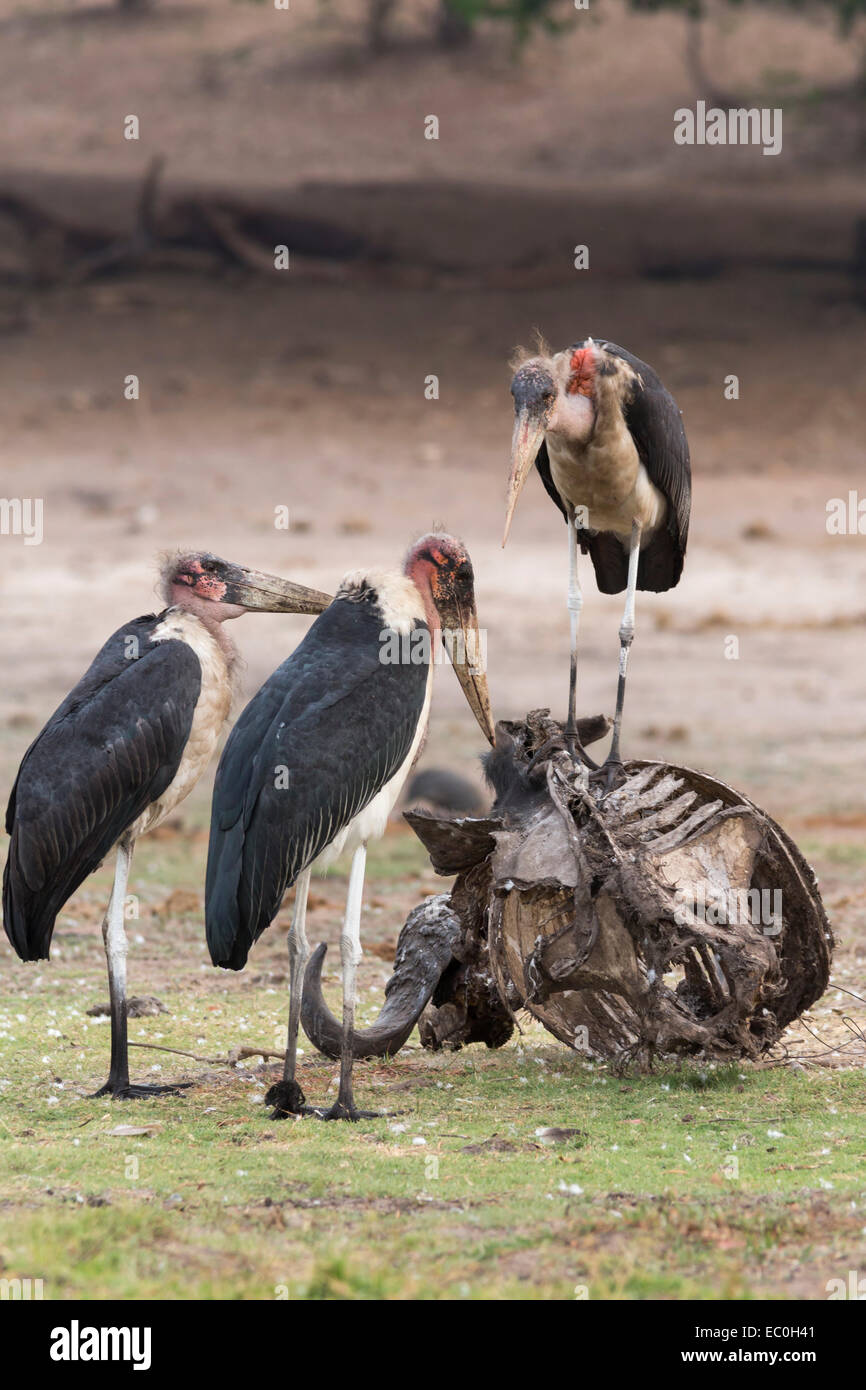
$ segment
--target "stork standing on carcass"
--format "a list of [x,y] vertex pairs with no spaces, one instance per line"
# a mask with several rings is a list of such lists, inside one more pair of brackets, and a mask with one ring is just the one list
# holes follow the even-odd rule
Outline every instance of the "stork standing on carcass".
[[295,900],[289,937],[290,993],[288,1037],[283,1078],[265,1097],[277,1116],[305,1112],[305,1098],[295,1077],[303,971],[309,953],[304,919],[311,871],[326,866],[344,851],[353,851],[341,943],[343,1015],[339,1093],[324,1119],[358,1119],[352,1088],[356,969],[360,956],[360,921],[367,841],[381,835],[423,742],[428,724],[437,637],[446,645],[465,696],[488,741],[494,741],[487,681],[481,663],[472,564],[464,546],[450,535],[428,534],[413,546],[401,571],[367,570],[345,576],[332,605],[320,616],[291,656],[273,673],[239,717],[220,760],[214,791],[206,886],[206,927],[211,958],[216,965],[238,970],[244,967],[251,946],[276,916],[287,888],[295,883]]
[[6,935],[23,961],[47,958],[58,911],[115,845],[117,850],[113,889],[103,928],[108,967],[111,1015],[111,1060],[108,1081],[96,1094],[128,1099],[178,1090],[176,1086],[130,1085],[127,1040],[125,900],[130,863],[137,838],[164,820],[193,788],[209,762],[230,711],[237,652],[222,624],[249,611],[320,613],[331,601],[328,595],[200,553],[173,556],[162,568],[162,594],[167,606],[162,612],[133,619],[114,633],[24,755],[8,804],[6,828],[11,838],[3,880],[3,916]]
[[627,591],[620,635],[619,675],[612,741],[606,765],[609,786],[620,761],[620,735],[629,652],[635,631],[635,590],[666,591],[680,582],[687,542],[691,497],[689,450],[679,408],[651,366],[610,341],[588,338],[552,355],[544,348],[536,356],[521,355],[511,385],[515,416],[503,547],[508,537],[517,500],[534,461],[548,494],[563,513],[568,526],[569,562],[568,606],[571,620],[571,657],[566,738],[590,768],[597,770],[577,739],[575,717],[578,629],[583,601],[577,566],[578,546],[591,557],[599,591],[612,594]]

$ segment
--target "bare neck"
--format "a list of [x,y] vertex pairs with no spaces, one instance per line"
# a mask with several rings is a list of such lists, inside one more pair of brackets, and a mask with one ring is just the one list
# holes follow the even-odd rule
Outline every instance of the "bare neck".
[[241,616],[245,610],[237,605],[219,604],[196,595],[186,585],[172,585],[169,597],[170,605],[190,615],[200,621],[219,646],[230,670],[238,660],[238,650],[226,627],[227,620]]

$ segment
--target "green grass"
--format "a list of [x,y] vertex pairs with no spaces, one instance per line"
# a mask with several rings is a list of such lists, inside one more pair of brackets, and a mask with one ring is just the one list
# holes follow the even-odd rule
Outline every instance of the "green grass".
[[[620,1080],[548,1043],[539,1029],[502,1051],[431,1057],[416,1049],[387,1066],[358,1067],[358,1103],[388,1109],[394,1116],[347,1126],[270,1119],[261,1103],[267,1074],[191,1066],[204,1080],[183,1098],[124,1105],[88,1100],[71,1089],[97,1084],[104,1070],[108,1031],[47,1000],[29,1004],[27,1034],[62,1033],[38,1046],[16,1037],[4,1057],[5,1098],[0,1138],[0,1258],[3,1277],[44,1278],[47,1297],[195,1298],[354,1297],[574,1297],[574,1285],[586,1285],[591,1297],[762,1297],[780,1294],[814,1252],[814,1289],[852,1263],[866,1220],[865,1094],[858,1075],[686,1067]],[[201,1027],[210,1052],[223,1051],[252,1031],[282,1025],[282,998],[254,1012],[242,996],[192,1010],[184,996],[166,996],[173,1015],[132,1023],[133,1031],[181,1047]],[[311,1099],[324,1100],[335,1068],[307,1057],[302,1081]],[[133,1070],[142,1077],[155,1056],[168,1076],[182,1074],[183,1058],[134,1051]],[[535,1131],[549,1125],[581,1131],[560,1142],[544,1144]],[[117,1124],[156,1124],[148,1136],[113,1136]]]
[[804,855],[810,860],[821,858],[826,860],[830,865],[863,869],[866,864],[866,843],[833,843],[804,837],[799,844]]
[[[861,1071],[685,1064],[621,1078],[568,1052],[532,1021],[504,1050],[432,1055],[413,1045],[392,1062],[360,1064],[355,1078],[358,1103],[391,1114],[353,1126],[271,1120],[261,1100],[278,1067],[201,1061],[135,1046],[130,1050],[133,1079],[195,1079],[184,1097],[121,1104],[87,1098],[106,1077],[109,1031],[85,1011],[107,997],[99,927],[111,870],[104,868],[67,909],[52,962],[25,967],[3,946],[0,1007],[0,1278],[43,1278],[46,1298],[495,1298],[823,1298],[828,1280],[866,1266],[866,1094]],[[129,924],[131,994],[156,993],[171,1012],[130,1021],[130,1040],[223,1059],[238,1044],[281,1047],[285,1031],[285,910],[242,974],[214,972],[207,963],[196,896],[172,900],[172,891],[201,881],[203,839],[182,835],[142,842],[135,866],[142,916]],[[384,956],[410,906],[438,887],[412,837],[395,834],[375,849],[365,910],[361,1022],[376,1016],[390,966]],[[346,879],[339,872],[313,886],[310,939],[331,941],[325,983],[332,1007],[339,999],[335,950]],[[333,1098],[336,1068],[305,1044],[301,1079],[310,1101]],[[827,867],[837,891],[856,883],[851,865]],[[548,1144],[535,1131],[553,1126],[580,1132]],[[147,1135],[112,1134],[120,1124],[156,1126]]]

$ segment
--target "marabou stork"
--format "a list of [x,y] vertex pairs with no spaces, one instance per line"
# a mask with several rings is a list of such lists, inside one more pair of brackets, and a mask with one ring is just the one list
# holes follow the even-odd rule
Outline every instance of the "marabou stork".
[[592,559],[599,591],[612,594],[627,591],[621,628],[619,674],[612,743],[606,763],[608,782],[620,761],[620,733],[629,650],[634,636],[635,589],[661,592],[675,586],[681,577],[687,541],[691,496],[689,451],[680,411],[653,368],[613,342],[588,338],[554,355],[543,347],[537,356],[519,355],[511,386],[515,413],[504,544],[507,540],[516,503],[534,460],[547,492],[568,523],[569,555],[568,605],[571,621],[571,654],[567,738],[591,769],[598,771],[577,740],[575,721],[577,640],[582,598],[577,569],[578,544]]
[[[352,1089],[356,965],[360,958],[360,921],[367,841],[381,835],[424,740],[429,716],[435,651],[439,639],[446,645],[465,696],[488,741],[494,741],[486,674],[478,667],[478,632],[472,564],[463,544],[447,534],[427,534],[411,548],[401,571],[371,570],[350,573],[343,579],[333,603],[316,621],[290,657],[273,673],[239,717],[220,759],[215,783],[206,884],[206,930],[211,957],[216,966],[243,969],[251,946],[276,916],[287,888],[295,883],[296,894],[289,937],[290,993],[288,1036],[283,1079],[267,1093],[275,1118],[291,1113],[315,1113],[326,1119],[358,1119]],[[310,874],[348,850],[353,851],[341,945],[343,1016],[339,1093],[335,1104],[325,1113],[309,1109],[295,1075],[303,973],[309,949],[304,926]]]
[[194,786],[210,760],[230,710],[237,653],[222,624],[249,611],[321,613],[331,597],[272,576],[231,564],[205,552],[169,557],[160,574],[164,611],[131,620],[114,633],[25,753],[7,807],[6,828],[11,838],[3,880],[4,929],[17,954],[26,961],[48,958],[55,919],[65,902],[116,845],[117,852],[113,890],[103,925],[111,1006],[111,1060],[108,1081],[96,1094],[126,1099],[177,1091],[177,1086],[130,1085],[127,1050],[125,897],[129,869],[136,838],[165,819]]

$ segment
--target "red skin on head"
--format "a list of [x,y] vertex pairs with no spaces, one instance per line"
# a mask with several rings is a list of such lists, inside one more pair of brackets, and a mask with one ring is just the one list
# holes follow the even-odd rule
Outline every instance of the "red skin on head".
[[[438,576],[436,562],[426,556],[416,555],[414,550],[407,559],[405,570],[407,576],[415,585],[423,599],[428,626],[432,632],[440,627],[439,616],[432,598],[433,587]],[[441,555],[438,560],[441,564]]]
[[214,602],[220,602],[226,594],[227,586],[223,581],[212,575],[204,575],[194,586],[194,592],[201,597]]
[[594,391],[594,383],[596,371],[595,347],[585,347],[574,350],[570,363],[571,373],[567,388],[568,394],[578,394],[592,398]]
[[422,597],[426,612],[428,625],[432,631],[439,629],[441,624],[434,597],[445,598],[448,586],[448,562],[455,561],[459,567],[468,561],[468,556],[461,544],[452,537],[429,536],[421,539],[408,554],[403,572],[412,580]]
[[[204,572],[199,560],[194,560],[186,563],[185,569],[174,577],[174,582],[186,585],[197,595],[203,599],[214,602],[219,602],[225,597],[227,585],[215,575]],[[194,582],[192,575],[199,576]]]

